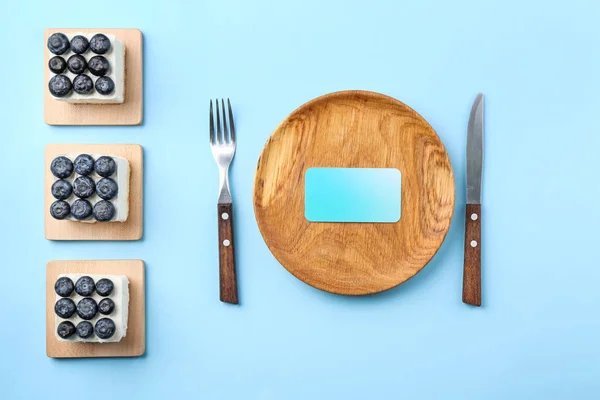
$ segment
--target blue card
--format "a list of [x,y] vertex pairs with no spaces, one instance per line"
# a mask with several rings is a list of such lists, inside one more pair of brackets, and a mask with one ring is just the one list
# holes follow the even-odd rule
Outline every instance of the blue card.
[[388,168],[310,168],[306,171],[305,180],[305,218],[312,222],[361,222],[394,223],[400,221],[401,211],[401,174],[398,169]]

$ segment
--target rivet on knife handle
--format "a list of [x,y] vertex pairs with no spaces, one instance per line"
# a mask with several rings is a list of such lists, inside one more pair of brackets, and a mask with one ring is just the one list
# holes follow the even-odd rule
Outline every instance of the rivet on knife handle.
[[462,298],[463,302],[469,304],[477,306],[481,306],[481,204],[466,204],[466,211],[465,234],[464,262],[463,283],[463,294]]

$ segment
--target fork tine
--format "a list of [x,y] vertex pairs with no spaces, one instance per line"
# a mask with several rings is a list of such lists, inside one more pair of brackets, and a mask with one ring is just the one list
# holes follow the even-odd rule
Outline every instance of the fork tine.
[[[235,135],[234,121],[233,116],[232,109],[229,98],[228,99],[228,112],[229,116],[230,132],[231,141],[234,145],[236,140]],[[225,109],[223,104],[223,111],[225,114]]]
[[224,143],[228,144],[232,141],[231,140],[229,136],[227,124],[227,117],[226,117],[224,101],[225,100],[221,99],[221,102],[223,114],[223,129],[224,127],[223,133]]
[[216,143],[215,138],[214,121],[213,112],[213,103],[211,99],[210,102],[210,113],[209,117],[210,121],[210,142],[211,144],[215,144]]
[[215,100],[216,106],[216,111],[217,131],[217,140],[218,144],[223,144],[223,138],[221,128],[221,121],[220,116],[218,99]]

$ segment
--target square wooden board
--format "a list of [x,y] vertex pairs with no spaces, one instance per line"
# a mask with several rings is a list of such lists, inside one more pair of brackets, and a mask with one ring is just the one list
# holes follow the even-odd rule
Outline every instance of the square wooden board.
[[[47,240],[108,240],[121,241],[140,240],[143,234],[143,150],[141,146],[136,144],[50,144],[46,146],[44,166],[45,176],[44,192],[45,200],[44,204],[45,236]],[[84,223],[75,221],[63,220],[56,220],[50,214],[50,206],[56,200],[51,193],[51,187],[54,181],[54,177],[50,170],[50,165],[54,157],[69,153],[97,153],[107,155],[112,155],[124,157],[129,161],[130,171],[129,215],[125,222]]]
[[[142,32],[138,29],[81,28],[49,28],[44,31],[43,49],[44,53],[44,120],[46,124],[53,125],[141,125],[143,117],[143,45]],[[48,83],[52,74],[48,67],[50,53],[47,47],[47,40],[50,35],[57,32],[67,33],[86,32],[92,31],[113,34],[125,45],[125,99],[123,104],[74,104],[54,99],[48,89]]]
[[[52,261],[47,264],[46,285],[46,344],[47,356],[53,358],[113,357],[136,357],[145,354],[145,266],[142,260],[67,260],[63,261]],[[56,295],[54,289],[54,285],[59,275],[69,273],[125,275],[130,281],[129,291],[130,297],[127,335],[120,342],[108,343],[78,343],[60,341],[56,338],[54,330],[54,307]]]

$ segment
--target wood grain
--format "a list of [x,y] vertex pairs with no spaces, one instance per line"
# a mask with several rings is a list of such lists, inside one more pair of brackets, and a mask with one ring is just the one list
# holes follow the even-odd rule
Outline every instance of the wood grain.
[[[141,125],[143,117],[143,47],[142,32],[138,29],[85,28],[51,28],[44,31],[43,49],[44,53],[44,87],[44,120],[46,124],[53,125]],[[54,99],[48,90],[48,83],[52,74],[47,67],[50,56],[47,46],[47,40],[50,35],[57,32],[68,33],[95,31],[112,34],[122,41],[125,47],[125,79],[124,104],[72,104]]]
[[[52,261],[47,264],[46,279],[46,346],[47,356],[53,358],[111,357],[134,357],[143,355],[145,351],[145,269],[144,262],[140,260],[84,260],[78,261],[71,260],[67,261]],[[59,275],[67,273],[103,274],[126,275],[130,282],[129,291],[130,296],[129,305],[128,327],[126,336],[120,342],[108,343],[77,343],[60,341],[56,338],[54,330],[54,312],[55,296],[54,285]]]
[[218,215],[219,259],[220,281],[220,300],[227,303],[238,304],[238,296],[236,272],[235,257],[235,244],[234,237],[232,203],[227,204],[218,204]]
[[467,204],[466,209],[464,260],[463,285],[463,302],[469,304],[477,306],[481,306],[481,204]]
[[[303,105],[284,120],[269,139],[258,162],[254,185],[254,209],[259,228],[268,247],[283,266],[299,279],[321,290],[344,295],[364,295],[383,291],[399,285],[419,272],[437,252],[449,229],[455,201],[454,177],[449,157],[441,141],[429,124],[411,108],[389,96],[365,91],[345,91],[322,96]],[[398,223],[310,223],[304,217],[304,179],[306,170],[311,167],[398,168],[402,175],[402,217]]]
[[[120,241],[141,239],[143,232],[143,150],[141,146],[136,144],[51,144],[46,146],[44,166],[45,176],[44,193],[45,199],[44,203],[45,237],[49,240],[111,240]],[[50,164],[56,156],[72,152],[79,153],[95,153],[120,156],[126,158],[130,164],[129,216],[125,222],[90,223],[54,219],[49,212],[50,206],[55,200],[51,193],[51,187],[55,179],[50,170]]]

